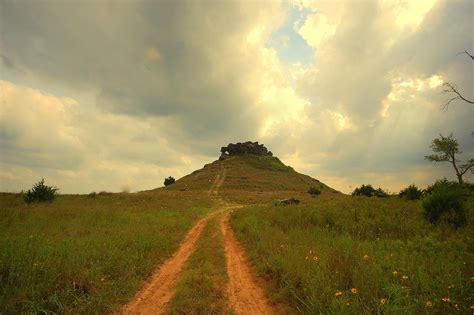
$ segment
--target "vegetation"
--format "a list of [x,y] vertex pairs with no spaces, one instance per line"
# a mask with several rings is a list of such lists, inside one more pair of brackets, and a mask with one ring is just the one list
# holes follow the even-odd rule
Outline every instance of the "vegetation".
[[453,225],[457,228],[467,224],[467,209],[465,203],[466,196],[466,191],[463,185],[445,180],[441,180],[436,182],[433,186],[429,188],[429,193],[423,198],[422,203],[424,214],[427,220],[432,223],[436,223],[443,221]]
[[439,154],[434,154],[426,156],[425,157],[426,160],[438,162],[447,162],[453,165],[459,184],[463,184],[463,175],[470,170],[473,171],[474,163],[474,159],[470,159],[466,164],[458,165],[459,161],[456,157],[456,155],[461,154],[457,140],[453,138],[452,133],[449,137],[445,137],[441,134],[440,137],[433,140],[431,146],[430,146],[435,153],[441,153]]
[[195,251],[191,257],[187,267],[182,276],[171,302],[170,314],[218,314],[231,313],[227,306],[227,297],[224,289],[227,283],[226,263],[223,245],[223,241],[216,218],[208,223],[198,241]]
[[44,183],[44,179],[43,177],[40,181],[35,184],[34,185],[32,189],[25,192],[24,192],[23,196],[24,200],[27,204],[29,204],[33,202],[50,202],[55,198],[56,194],[56,193],[59,189],[54,187],[45,185]]
[[53,203],[35,203],[26,207],[19,194],[0,194],[0,313],[8,314],[31,313],[80,313],[85,314],[108,313],[132,297],[156,266],[175,251],[178,245],[194,222],[208,210],[208,204],[199,195],[188,192],[178,195],[172,192],[152,192],[154,193],[96,195],[96,197],[59,195]]
[[400,191],[399,196],[401,198],[403,198],[409,200],[417,200],[421,198],[423,194],[423,191],[419,189],[416,185],[412,184]]
[[175,178],[171,176],[170,176],[166,178],[165,177],[164,184],[166,186],[168,186],[175,183]]
[[311,186],[308,190],[308,193],[313,196],[319,195],[321,194],[321,190],[320,188],[315,186]]
[[354,190],[352,194],[352,196],[365,196],[370,197],[374,196],[379,197],[388,197],[388,193],[386,193],[382,188],[374,189],[371,184],[365,185],[364,184]]
[[[472,231],[467,228],[455,230],[443,225],[433,226],[423,219],[423,210],[418,202],[401,200],[397,198],[376,198],[366,199],[352,198],[338,194],[334,195],[322,195],[311,204],[283,208],[268,206],[251,206],[234,212],[230,220],[238,238],[244,246],[256,271],[267,281],[267,293],[273,301],[289,304],[297,312],[309,314],[373,314],[422,313],[447,314],[459,311],[469,314],[472,303],[472,274],[473,248]],[[468,207],[473,208],[472,197]],[[467,220],[472,224],[472,215]]]

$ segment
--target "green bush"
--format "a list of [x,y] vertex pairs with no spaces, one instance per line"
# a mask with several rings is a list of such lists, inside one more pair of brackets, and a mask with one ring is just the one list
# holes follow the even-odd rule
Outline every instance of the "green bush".
[[320,195],[321,193],[321,189],[320,187],[312,186],[308,189],[308,193],[312,195],[313,196]]
[[412,184],[400,191],[399,196],[400,198],[404,198],[408,200],[414,200],[421,199],[423,192],[418,187],[413,184]]
[[165,187],[166,186],[173,184],[175,182],[175,178],[174,178],[171,176],[167,177],[169,178],[165,178],[164,183]]
[[33,202],[41,202],[52,201],[55,197],[56,193],[59,189],[54,187],[45,185],[44,183],[44,179],[42,178],[38,183],[34,184],[33,188],[30,190],[26,191],[23,195],[24,201],[28,204],[32,203]]
[[422,204],[425,218],[431,223],[446,222],[453,225],[454,227],[458,228],[466,224],[467,220],[467,209],[465,205],[466,195],[465,197],[466,191],[464,186],[455,182],[450,182],[445,179],[436,182],[433,186],[428,187],[427,192],[428,192],[422,200]]
[[374,189],[372,185],[369,184],[367,185],[362,184],[361,187],[355,188],[355,189],[352,194],[352,196],[363,196],[372,197],[375,193],[376,190]]
[[381,188],[376,189],[371,185],[370,184],[364,185],[364,184],[354,190],[352,194],[352,196],[365,196],[370,197],[374,196],[379,197],[387,197],[389,196],[387,192],[386,192]]

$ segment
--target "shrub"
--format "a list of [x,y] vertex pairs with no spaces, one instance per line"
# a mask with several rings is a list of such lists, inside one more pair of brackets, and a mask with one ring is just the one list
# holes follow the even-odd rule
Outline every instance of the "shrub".
[[465,206],[465,189],[462,185],[455,182],[450,182],[445,179],[436,182],[433,186],[428,187],[426,196],[422,199],[422,204],[424,211],[424,215],[427,220],[432,223],[437,223],[441,221],[444,221],[452,225],[457,228],[466,224],[467,220],[467,209]]
[[375,193],[376,190],[370,184],[366,185],[363,184],[361,187],[355,188],[355,189],[352,194],[354,196],[363,196],[372,197]]
[[370,197],[374,196],[379,197],[387,197],[389,196],[387,192],[386,192],[381,188],[376,189],[371,185],[370,184],[364,185],[364,184],[354,190],[352,194],[352,196],[365,196]]
[[421,198],[423,193],[418,187],[413,184],[412,184],[400,191],[399,196],[400,198],[404,198],[408,200],[416,200]]
[[390,196],[389,195],[389,194],[381,188],[378,188],[376,191],[375,189],[374,196],[379,197],[385,198]]
[[312,186],[308,189],[308,193],[313,196],[315,196],[321,194],[321,189],[320,187]]
[[165,187],[166,186],[173,184],[175,182],[175,178],[174,178],[171,176],[167,177],[169,178],[165,178],[164,183]]
[[56,193],[59,189],[54,187],[45,185],[44,183],[44,179],[42,178],[38,183],[34,184],[33,188],[32,189],[25,192],[23,196],[24,200],[27,204],[29,204],[33,202],[41,202],[52,201],[55,197]]

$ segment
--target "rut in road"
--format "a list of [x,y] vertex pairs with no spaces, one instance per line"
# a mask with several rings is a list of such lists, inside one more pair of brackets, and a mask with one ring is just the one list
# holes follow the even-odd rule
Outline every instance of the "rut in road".
[[164,262],[154,273],[149,281],[137,294],[132,301],[123,307],[122,314],[164,314],[168,303],[172,298],[176,284],[185,263],[194,251],[196,242],[206,224],[217,212],[213,212],[198,221],[190,231],[181,245],[175,254]]
[[227,291],[229,298],[230,305],[236,314],[274,314],[278,312],[269,303],[261,287],[259,287],[256,281],[253,277],[250,267],[248,264],[244,250],[237,241],[229,224],[229,215],[224,215],[220,222],[220,226],[224,241],[225,252],[227,264],[227,270],[229,281]]

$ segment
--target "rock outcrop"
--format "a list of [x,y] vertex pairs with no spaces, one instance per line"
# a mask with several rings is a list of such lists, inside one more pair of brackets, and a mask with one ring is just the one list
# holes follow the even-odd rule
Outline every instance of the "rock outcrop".
[[221,148],[221,154],[220,159],[223,159],[229,156],[249,154],[273,156],[272,152],[267,149],[263,144],[256,142],[247,141],[242,143],[241,142],[235,143],[231,143],[226,146]]

